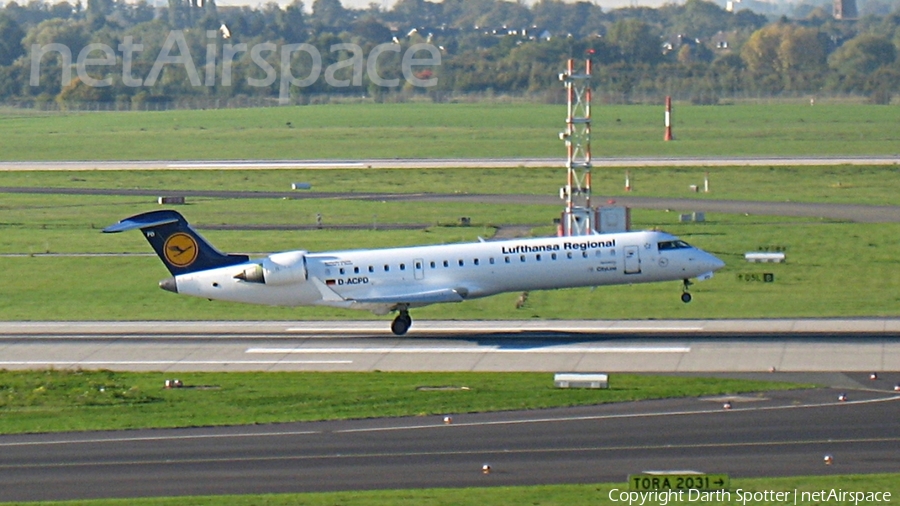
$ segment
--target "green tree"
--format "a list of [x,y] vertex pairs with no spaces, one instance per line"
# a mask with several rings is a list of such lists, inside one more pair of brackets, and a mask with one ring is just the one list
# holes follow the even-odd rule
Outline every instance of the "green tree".
[[353,23],[352,28],[352,32],[366,42],[376,44],[391,42],[392,34],[388,28],[373,17],[368,15]]
[[891,41],[886,37],[868,34],[862,34],[850,40],[835,51],[829,59],[829,65],[840,73],[847,75],[858,74],[864,75],[872,73],[881,67],[892,64],[897,58],[897,50]]
[[285,8],[276,18],[276,27],[279,34],[287,43],[297,43],[304,42],[307,38],[307,33],[306,18],[303,11],[304,5],[301,0],[295,0]]
[[0,13],[0,66],[6,66],[10,64],[25,53],[22,43],[25,34],[16,22],[10,17],[4,13]]
[[341,5],[340,0],[314,0],[312,4],[312,18],[315,23],[323,27],[331,29],[335,29],[348,28],[352,19],[347,10]]
[[801,27],[785,23],[777,23],[765,27],[753,33],[741,49],[740,55],[749,71],[758,74],[774,74],[798,71],[814,71],[821,70],[825,62],[826,48],[824,39],[816,29]]
[[113,4],[112,0],[88,0],[87,5],[87,18],[89,26],[93,30],[98,30],[104,26],[107,21],[106,17],[112,12]]
[[646,63],[653,64],[658,62],[662,59],[661,44],[658,32],[645,22],[635,19],[624,19],[614,23],[609,30],[607,37],[610,43],[617,47],[622,60],[628,64]]
[[727,26],[732,14],[726,11],[714,3],[703,0],[688,0],[682,5],[671,4],[664,6],[660,9],[662,14],[668,18],[669,29],[676,34],[683,34],[695,38],[707,38],[721,31]]

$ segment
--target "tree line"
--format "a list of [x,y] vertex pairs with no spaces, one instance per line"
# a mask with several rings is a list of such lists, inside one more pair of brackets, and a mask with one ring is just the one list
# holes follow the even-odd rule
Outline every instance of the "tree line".
[[556,100],[562,95],[558,77],[568,58],[593,60],[595,95],[622,102],[656,100],[665,95],[710,105],[728,97],[833,94],[861,95],[874,103],[888,103],[900,89],[900,64],[896,59],[900,40],[900,12],[867,15],[857,20],[838,20],[821,8],[804,9],[804,17],[772,19],[748,9],[730,12],[704,0],[690,0],[657,8],[634,7],[605,11],[595,3],[540,0],[531,6],[503,0],[400,0],[391,8],[348,9],[337,0],[313,0],[309,10],[298,0],[284,7],[272,2],[261,7],[217,7],[214,0],[169,0],[165,7],[114,0],[63,1],[53,4],[34,0],[22,5],[13,0],[0,9],[0,102],[27,104],[111,103],[120,109],[190,99],[253,99],[300,103],[321,95],[359,97],[380,101],[420,94],[439,101],[470,94],[530,94]]

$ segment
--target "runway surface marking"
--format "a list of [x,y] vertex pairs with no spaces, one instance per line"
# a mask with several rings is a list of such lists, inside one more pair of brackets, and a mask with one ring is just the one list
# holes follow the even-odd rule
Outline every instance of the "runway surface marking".
[[49,464],[28,464],[0,465],[0,469],[34,469],[127,466],[159,466],[227,463],[268,462],[281,462],[319,460],[370,459],[423,457],[443,457],[476,455],[495,456],[499,453],[505,454],[527,454],[572,453],[671,450],[705,448],[738,448],[819,445],[882,443],[893,443],[900,442],[900,438],[887,437],[885,438],[858,438],[838,439],[830,438],[789,441],[775,441],[692,444],[660,444],[641,446],[614,446],[508,449],[499,450],[491,448],[471,450],[442,451],[397,452],[345,454],[290,455],[286,456],[250,457],[190,458],[184,459],[176,458],[136,461],[76,462]]
[[225,168],[244,169],[248,168],[265,169],[272,169],[283,168],[287,169],[302,168],[310,169],[321,168],[325,169],[340,168],[364,168],[366,165],[362,162],[330,162],[326,161],[312,162],[239,162],[225,161],[223,162],[195,163],[167,164],[166,168],[171,169],[221,169]]
[[[724,415],[735,413],[797,409],[806,409],[843,407],[900,401],[900,396],[892,395],[886,397],[853,401],[820,403],[801,405],[794,404],[778,406],[753,406],[729,410],[715,409],[706,409],[596,415],[549,417],[446,424],[442,421],[431,424],[403,425],[354,429],[330,430],[250,432],[226,434],[207,434],[147,436],[34,441],[0,442],[0,448],[30,446],[80,445],[91,444],[170,441],[212,439],[267,438],[327,434],[342,434],[376,432],[433,429],[444,429],[506,425],[554,423],[639,418],[649,418],[711,414]],[[892,441],[900,438],[877,438],[870,441]],[[734,446],[753,444],[757,445],[766,443],[733,443]],[[722,446],[716,442],[714,446]]]
[[[427,334],[432,333],[445,334],[455,332],[478,333],[532,333],[536,332],[569,333],[629,332],[694,332],[703,331],[705,327],[697,326],[673,326],[669,327],[653,326],[621,326],[610,325],[585,327],[587,326],[551,326],[531,328],[499,328],[495,326],[475,326],[463,325],[453,329],[449,329],[445,326],[435,327],[416,327],[415,334]],[[288,327],[285,332],[322,333],[338,333],[342,334],[359,333],[369,333],[380,330],[382,328],[368,327],[334,329],[334,327]]]
[[513,354],[570,353],[575,354],[598,353],[687,353],[691,351],[691,347],[557,347],[541,346],[539,347],[517,348],[463,347],[404,347],[360,348],[248,348],[245,353],[252,354],[385,354],[391,353],[414,354],[449,353],[470,354]]
[[189,440],[220,439],[225,439],[251,437],[277,437],[321,434],[324,431],[286,431],[282,432],[271,432],[252,434],[204,434],[177,436],[153,436],[131,437],[105,438],[46,441],[31,441],[0,443],[0,448],[31,446],[50,446],[72,444],[80,445],[85,444],[114,443],[151,442]]
[[[591,415],[571,417],[491,421],[486,422],[454,423],[445,427],[476,427],[496,425],[507,425],[587,421],[638,418],[648,418],[705,414],[722,414],[761,411],[769,411],[791,409],[804,409],[859,405],[896,401],[900,401],[900,396],[891,396],[885,398],[861,400],[857,401],[834,402],[803,405],[763,406],[736,408],[730,410],[718,409],[708,409],[642,413],[633,413],[606,415]],[[425,429],[440,427],[439,425],[419,425],[417,426],[368,428],[358,429],[351,429],[332,431],[336,433],[351,433]]]

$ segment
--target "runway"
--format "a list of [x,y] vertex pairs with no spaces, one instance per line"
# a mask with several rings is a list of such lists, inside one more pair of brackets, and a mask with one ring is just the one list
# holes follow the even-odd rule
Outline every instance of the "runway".
[[[837,391],[822,389],[728,398],[735,407],[724,411],[722,398],[665,400],[525,412],[482,414],[452,414],[453,424],[445,424],[442,416],[212,428],[8,436],[0,437],[0,501],[12,501],[186,495],[268,493],[435,487],[468,487],[570,483],[626,482],[627,475],[652,470],[693,470],[742,477],[894,472],[900,467],[900,425],[895,422],[900,397],[890,392],[850,391],[848,402],[837,402]],[[824,454],[833,455],[834,465],[823,465]],[[480,472],[484,463],[492,466],[490,475]]]
[[793,372],[900,371],[900,319],[837,319],[817,320],[766,319],[758,320],[555,321],[416,321],[408,335],[399,338],[390,333],[388,321],[247,322],[0,322],[0,368],[104,369],[134,371],[543,371],[703,373],[724,372]]

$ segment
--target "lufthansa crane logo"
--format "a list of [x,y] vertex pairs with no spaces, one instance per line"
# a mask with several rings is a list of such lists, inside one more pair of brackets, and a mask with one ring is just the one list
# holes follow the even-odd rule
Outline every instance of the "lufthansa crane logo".
[[186,267],[192,264],[197,259],[198,253],[198,246],[196,240],[188,234],[179,232],[168,237],[164,245],[164,253],[166,261],[177,267]]

